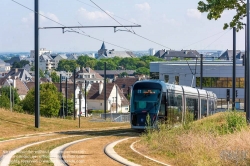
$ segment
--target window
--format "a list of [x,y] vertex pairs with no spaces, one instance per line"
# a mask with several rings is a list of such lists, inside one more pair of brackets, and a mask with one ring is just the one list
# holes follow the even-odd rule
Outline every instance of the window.
[[164,75],[164,79],[167,84],[169,81],[169,75]]
[[179,76],[175,76],[175,84],[178,85],[179,85]]
[[[233,83],[232,78],[230,77],[203,77],[202,84],[203,87],[210,88],[231,88]],[[242,78],[238,77],[237,79],[236,77],[236,88],[244,88],[244,78]],[[196,87],[200,87],[200,77],[196,77]]]
[[150,72],[150,79],[159,79],[159,72]]
[[182,120],[182,94],[168,93],[168,97],[167,99],[168,103],[167,110],[167,116],[168,120],[172,123],[181,122]]

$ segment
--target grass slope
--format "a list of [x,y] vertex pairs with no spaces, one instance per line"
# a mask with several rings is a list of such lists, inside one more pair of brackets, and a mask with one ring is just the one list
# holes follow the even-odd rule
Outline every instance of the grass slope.
[[[35,128],[35,119],[34,115],[31,115],[14,112],[10,112],[9,110],[5,110],[0,108],[0,140],[3,140],[12,137],[22,136],[28,134],[34,134],[46,132],[54,132],[58,131],[75,130],[79,130],[79,119],[74,120],[55,118],[50,118],[40,117],[40,126],[39,128]],[[89,118],[82,117],[81,120],[81,125],[80,129],[90,129],[99,128],[114,127],[118,127],[129,128],[129,123],[125,123],[103,122],[91,122]]]
[[218,113],[214,115],[195,122],[191,122],[185,126],[171,127],[164,124],[160,126],[160,130],[149,131],[141,136],[141,141],[136,144],[136,149],[145,154],[164,162],[172,165],[187,166],[195,165],[199,166],[214,165],[250,165],[250,130],[246,123],[245,117],[244,113],[229,112],[231,113]]

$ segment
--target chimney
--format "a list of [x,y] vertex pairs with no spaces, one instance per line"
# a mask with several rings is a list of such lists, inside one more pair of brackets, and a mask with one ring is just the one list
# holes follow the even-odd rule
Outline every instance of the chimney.
[[99,94],[101,94],[103,89],[103,83],[101,81],[99,84]]

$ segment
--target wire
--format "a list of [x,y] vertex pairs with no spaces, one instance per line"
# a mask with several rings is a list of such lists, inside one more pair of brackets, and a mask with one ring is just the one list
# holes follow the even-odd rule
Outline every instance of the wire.
[[218,40],[227,33],[232,29],[230,29],[224,33],[217,38],[217,39],[212,42],[207,46],[204,48],[203,47],[203,51],[205,49]]
[[[115,44],[113,44],[109,42],[96,38],[86,34],[84,34],[83,30],[82,33],[79,32],[71,28],[70,29],[69,27],[70,31],[68,30],[63,32],[72,32],[88,37],[99,41],[104,42],[117,47],[120,48],[124,49],[125,50],[131,51],[131,50],[124,47],[119,46]],[[24,5],[14,0],[12,0],[12,1],[21,6],[33,12],[37,13],[45,18],[46,18],[52,21],[53,22],[54,22],[62,26],[67,27],[61,23],[50,18],[37,12],[32,9],[31,9]]]
[[[127,21],[136,25],[140,25],[138,24],[123,18],[116,15],[112,15],[123,20]],[[77,1],[84,4],[96,9],[100,9],[96,7],[86,3],[79,0],[75,0]]]
[[183,48],[183,49],[195,44],[205,40],[219,34],[226,31],[224,31],[224,30],[220,32],[210,36],[198,41],[184,47]]
[[144,39],[156,44],[162,46],[169,49],[172,49],[168,47],[154,41],[142,36],[138,34],[133,31],[133,32],[127,28],[118,21],[108,13],[99,6],[94,2],[91,0],[90,1],[94,4],[101,10],[105,13],[115,21],[122,26],[124,27],[122,28],[124,28],[129,32]]

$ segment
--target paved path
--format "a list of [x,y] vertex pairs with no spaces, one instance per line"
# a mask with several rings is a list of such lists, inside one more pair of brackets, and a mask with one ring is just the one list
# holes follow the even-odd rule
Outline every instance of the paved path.
[[111,158],[122,164],[126,165],[127,166],[141,166],[139,165],[129,161],[126,159],[117,154],[114,150],[115,145],[119,143],[128,139],[134,138],[136,137],[130,137],[128,138],[122,139],[109,144],[105,147],[104,152]]

